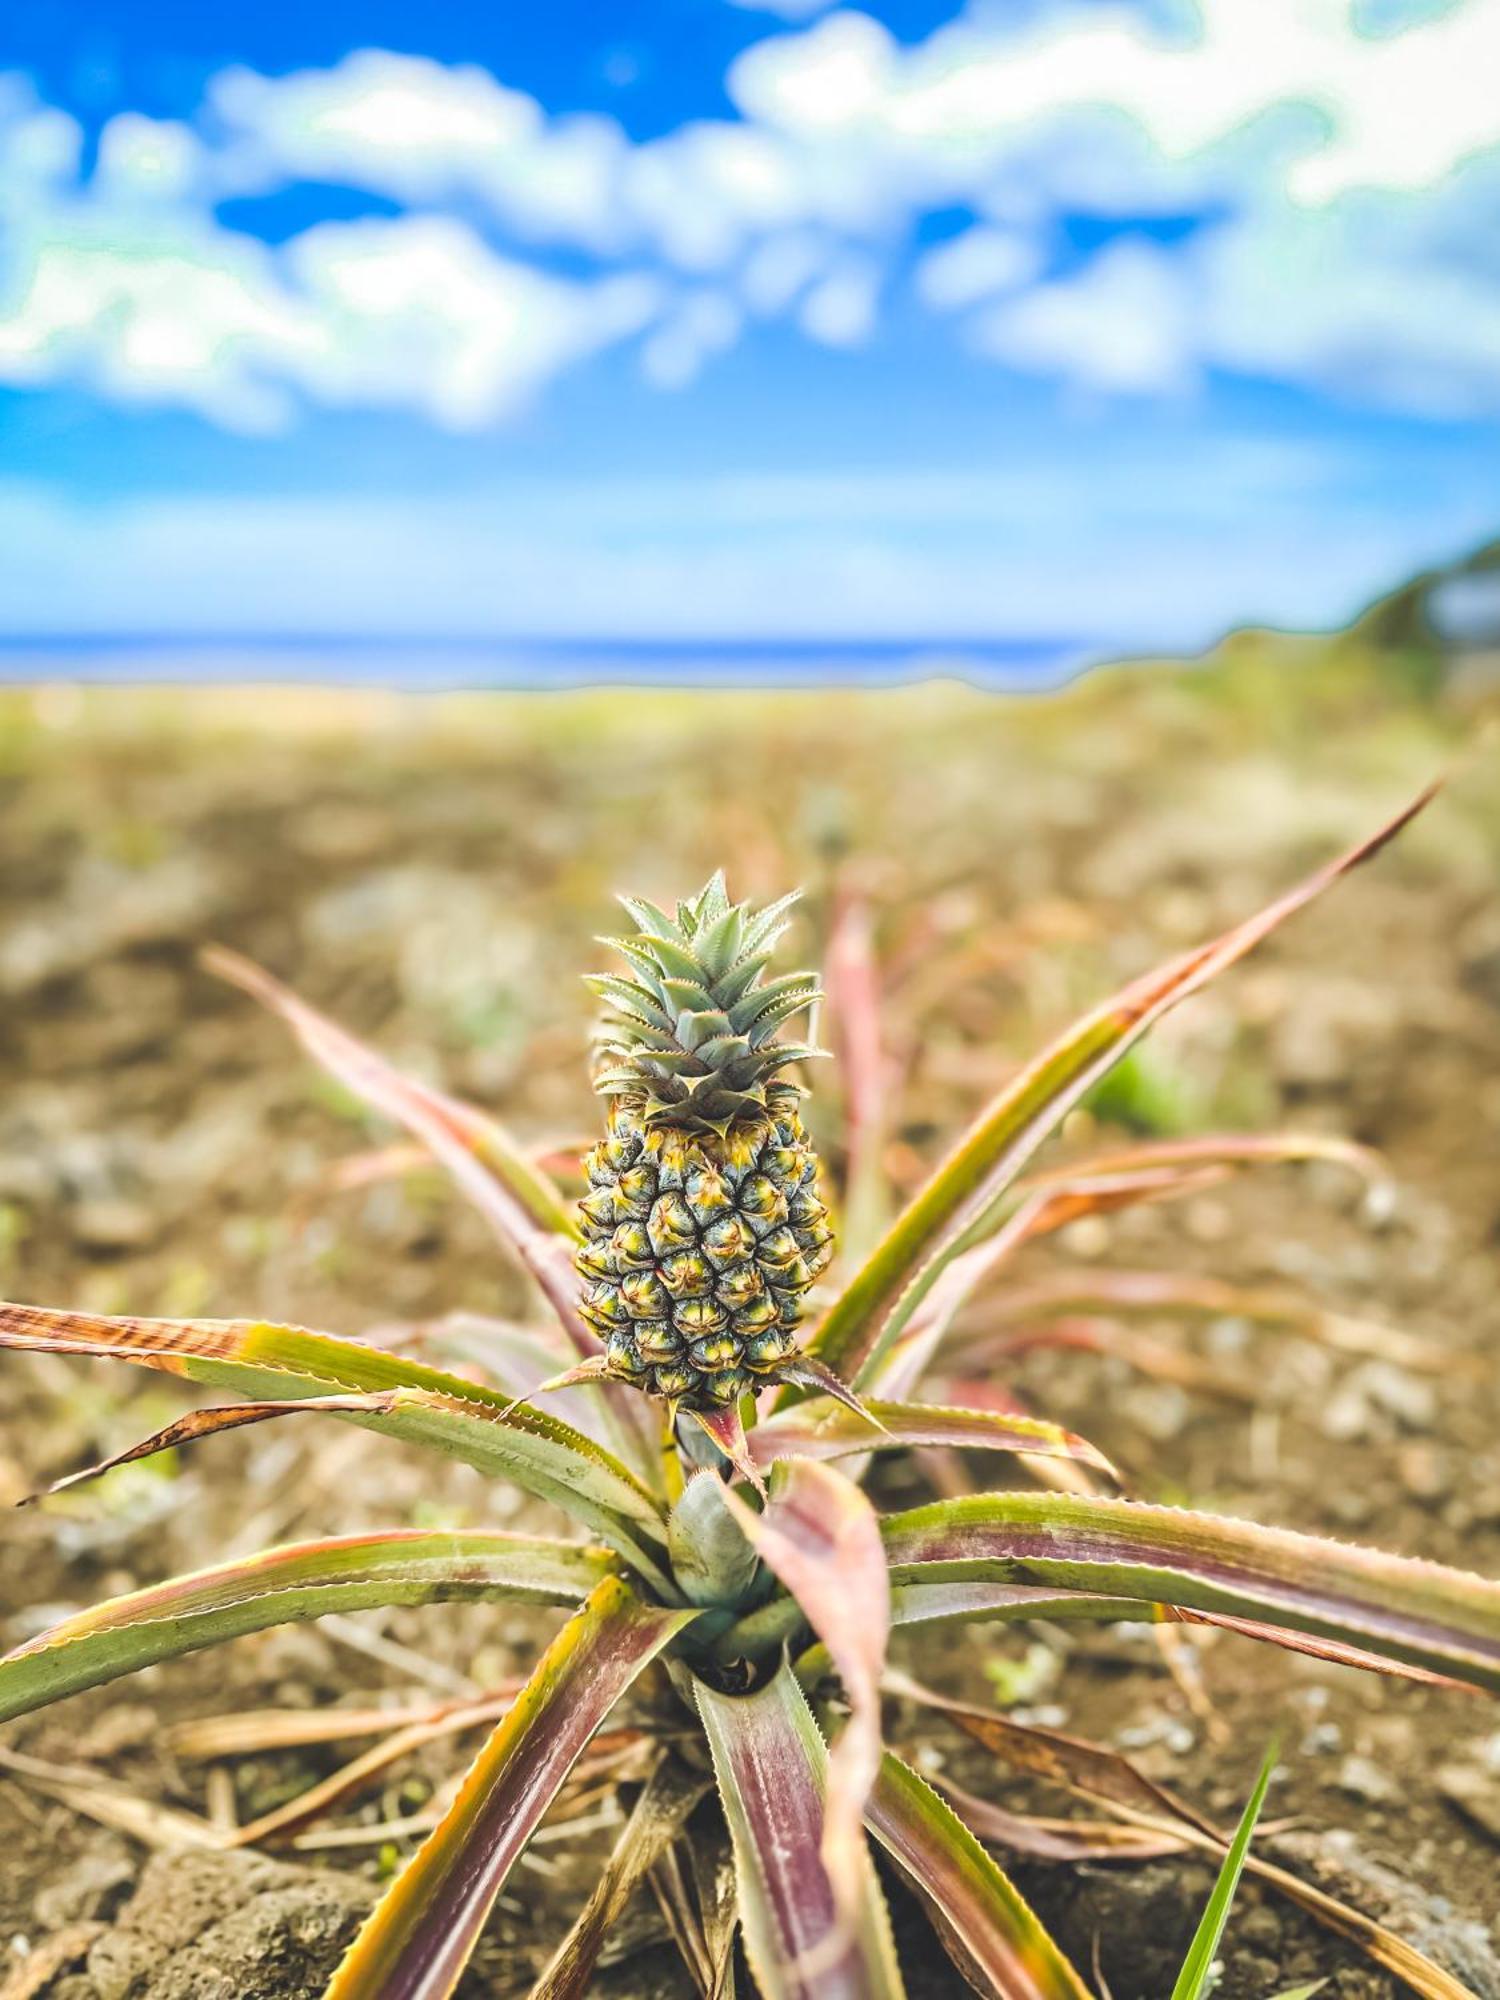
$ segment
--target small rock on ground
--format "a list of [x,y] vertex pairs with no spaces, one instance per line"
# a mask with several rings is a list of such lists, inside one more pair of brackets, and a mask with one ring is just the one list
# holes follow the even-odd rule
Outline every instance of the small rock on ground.
[[91,1937],[84,1951],[28,1992],[36,2000],[316,2000],[368,1907],[369,1888],[348,1877],[290,1866],[251,1854],[158,1854],[146,1867],[136,1892],[113,1925]]

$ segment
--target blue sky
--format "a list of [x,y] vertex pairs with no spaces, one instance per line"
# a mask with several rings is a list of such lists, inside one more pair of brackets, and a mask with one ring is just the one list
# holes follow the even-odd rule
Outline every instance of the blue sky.
[[757,641],[1065,637],[1099,649],[1197,645],[1237,621],[1333,624],[1403,573],[1500,531],[1500,0],[979,0],[829,8],[814,0],[639,0],[637,5],[182,4],[53,0],[0,21],[0,636],[191,634]]

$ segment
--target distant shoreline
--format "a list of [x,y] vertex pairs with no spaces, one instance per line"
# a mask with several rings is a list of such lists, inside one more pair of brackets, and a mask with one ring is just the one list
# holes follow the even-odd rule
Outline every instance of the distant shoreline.
[[1074,639],[774,641],[648,640],[583,641],[334,637],[55,636],[0,638],[0,685],[64,680],[92,684],[313,684],[427,690],[534,689],[621,685],[668,687],[790,687],[898,685],[935,679],[960,680],[987,687],[1033,688],[1057,685],[1109,656],[1106,649]]

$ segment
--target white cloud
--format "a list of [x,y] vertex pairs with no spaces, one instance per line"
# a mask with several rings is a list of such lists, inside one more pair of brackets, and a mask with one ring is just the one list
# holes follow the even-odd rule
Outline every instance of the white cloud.
[[612,189],[629,148],[618,126],[603,117],[549,118],[534,98],[507,87],[477,65],[445,66],[426,58],[370,49],[353,52],[333,68],[267,77],[241,67],[222,72],[210,84],[208,106],[227,136],[219,171],[232,184],[251,189],[297,178],[360,186],[408,202],[430,203],[465,195],[477,197],[524,235],[574,240],[600,251],[612,247],[617,236]]
[[1037,246],[1018,233],[1002,231],[990,226],[975,226],[931,250],[918,262],[914,280],[919,297],[933,310],[948,312],[971,306],[998,293],[1011,291],[1037,277],[1043,260]]
[[975,343],[984,351],[1027,372],[1057,376],[1100,391],[1142,394],[1178,392],[1191,386],[1196,370],[1183,274],[1158,252],[1138,243],[1110,246],[1076,278],[1042,286],[977,318],[971,327]]
[[102,196],[128,202],[133,199],[172,204],[190,196],[204,175],[207,152],[191,127],[179,121],[156,120],[128,111],[112,118],[100,134],[96,178]]
[[284,391],[265,380],[266,359],[278,356],[283,366],[305,362],[319,338],[312,314],[277,282],[271,255],[247,238],[234,239],[202,226],[183,226],[172,233],[130,237],[116,224],[104,232],[72,218],[46,234],[36,233],[28,246],[11,239],[4,311],[0,313],[0,381],[31,388],[59,381],[79,382],[121,402],[183,405],[233,429],[263,429],[284,421],[290,410]]
[[[9,380],[83,379],[105,393],[184,401],[225,423],[279,422],[302,397],[399,403],[453,425],[494,421],[556,372],[639,330],[646,377],[665,387],[688,382],[753,319],[788,316],[815,342],[848,347],[873,338],[884,302],[903,287],[1001,365],[1110,392],[1171,393],[1222,368],[1398,408],[1449,413],[1500,410],[1500,266],[1492,224],[1500,167],[1500,8],[1491,0],[1385,7],[1378,33],[1359,31],[1352,0],[1216,0],[1198,7],[1057,0],[1016,10],[975,0],[967,12],[910,46],[865,13],[844,10],[753,42],[725,79],[740,117],[693,121],[642,144],[605,116],[561,116],[482,69],[367,48],[328,68],[270,77],[237,67],[213,79],[200,115],[180,123],[121,113],[106,126],[91,177],[79,181],[79,129],[14,80],[0,82],[0,365]],[[350,233],[317,228],[275,250],[215,220],[219,199],[318,180],[389,196],[413,213]],[[1079,212],[1118,219],[1128,233],[1091,256],[1066,253],[1066,218]],[[959,206],[977,219],[948,244],[916,252],[920,219]],[[1133,218],[1199,217],[1187,241],[1153,244],[1128,235]],[[810,21],[813,0],[773,0],[783,21]],[[567,253],[569,276],[544,267],[551,247]]]
[[642,347],[642,365],[648,379],[662,389],[684,388],[696,378],[709,358],[731,347],[739,336],[743,317],[736,304],[721,293],[704,292],[690,296],[664,319]]
[[413,408],[453,430],[484,426],[510,413],[552,375],[642,327],[657,310],[657,287],[649,278],[620,276],[585,284],[556,278],[493,252],[465,225],[448,219],[415,217],[316,227],[297,236],[280,252],[208,222],[175,218],[166,224],[110,209],[101,215],[73,208],[12,244],[0,322],[0,381],[33,387],[59,381],[80,382],[121,402],[186,406],[229,428],[260,431],[285,424],[303,397],[330,404]]
[[1163,33],[1138,8],[1061,5],[1024,16],[1022,26],[972,12],[908,50],[867,15],[838,13],[803,34],[759,42],[741,56],[730,79],[740,107],[768,125],[799,136],[872,135],[950,171],[1001,160],[1020,134],[1079,112],[1118,114],[1138,128],[1166,161],[1185,161],[1207,152],[1279,109],[1313,107],[1318,123],[1292,172],[1290,192],[1299,199],[1324,202],[1353,187],[1432,187],[1473,153],[1500,144],[1500,96],[1493,88],[1500,24],[1490,0],[1456,0],[1440,16],[1379,37],[1356,33],[1348,0],[1214,0],[1186,17],[1185,32]]
[[867,259],[849,258],[832,268],[805,297],[796,316],[804,332],[821,344],[832,347],[854,347],[867,341],[875,328],[881,275],[878,267]]
[[834,253],[826,237],[815,230],[791,230],[781,231],[756,245],[747,256],[739,274],[740,289],[750,311],[765,318],[786,311],[814,280],[825,272]]
[[417,407],[451,430],[475,429],[508,414],[545,380],[599,349],[637,331],[655,312],[658,289],[645,277],[618,277],[587,285],[561,280],[491,252],[467,227],[448,219],[412,217],[392,221],[320,226],[295,238],[288,253],[292,275],[313,304],[322,337],[315,351],[297,355],[288,373],[320,401]]

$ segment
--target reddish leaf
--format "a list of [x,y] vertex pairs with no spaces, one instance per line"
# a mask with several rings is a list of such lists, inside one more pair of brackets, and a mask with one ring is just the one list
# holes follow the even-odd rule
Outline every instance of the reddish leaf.
[[822,1853],[846,1936],[857,1920],[865,1861],[861,1814],[881,1763],[880,1688],[890,1616],[890,1587],[877,1517],[861,1490],[829,1467],[804,1459],[792,1460],[764,1512],[757,1515],[732,1494],[727,1497],[748,1541],[799,1604],[809,1624],[827,1648],[850,1703],[850,1719],[831,1755]]
[[399,1071],[251,961],[219,946],[203,952],[204,966],[250,995],[289,1024],[310,1056],[355,1095],[418,1138],[449,1173],[536,1279],[580,1354],[594,1352],[600,1344],[575,1311],[579,1287],[571,1264],[574,1226],[561,1196],[493,1120],[464,1103]]
[[766,1491],[760,1468],[752,1456],[738,1407],[733,1405],[725,1409],[713,1411],[681,1410],[678,1421],[689,1421],[704,1431],[736,1472],[764,1497]]
[[827,1754],[815,1721],[791,1671],[784,1666],[764,1688],[748,1696],[726,1696],[698,1681],[696,1694],[733,1843],[746,1949],[765,2000],[900,2000],[901,1984],[873,1871],[861,1843],[859,1912],[854,1937],[845,1943],[834,1889],[822,1858]]
[[130,1447],[58,1479],[18,1503],[25,1506],[99,1476],[115,1468],[221,1432],[292,1414],[389,1413],[394,1404],[394,1391],[359,1395],[309,1398],[300,1401],[250,1403],[191,1411]]
[[1287,1630],[1500,1690],[1500,1585],[1458,1570],[1226,1518],[1093,1496],[1018,1493],[974,1496],[891,1516],[881,1524],[896,1582],[968,1577],[1007,1582],[1046,1583],[1253,1621],[1271,1631]]

